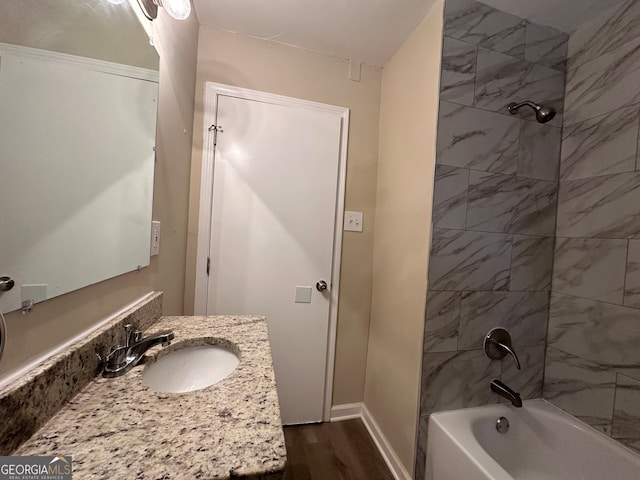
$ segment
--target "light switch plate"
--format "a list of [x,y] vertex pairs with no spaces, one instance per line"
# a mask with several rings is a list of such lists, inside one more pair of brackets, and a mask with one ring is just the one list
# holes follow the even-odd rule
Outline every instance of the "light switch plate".
[[363,232],[363,212],[349,211],[345,211],[344,222],[344,230],[346,231]]
[[295,295],[295,303],[311,303],[312,287],[308,286],[296,286]]
[[160,244],[160,235],[161,225],[159,221],[152,221],[151,236],[151,243],[150,256],[154,256],[159,254]]

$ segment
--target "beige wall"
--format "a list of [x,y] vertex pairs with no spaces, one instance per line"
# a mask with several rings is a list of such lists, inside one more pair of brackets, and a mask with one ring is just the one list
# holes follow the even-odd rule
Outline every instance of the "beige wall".
[[369,318],[374,215],[381,71],[375,67],[363,66],[361,82],[348,81],[348,61],[271,42],[246,37],[218,30],[201,27],[199,44],[194,145],[192,163],[185,309],[188,314],[193,311],[195,265],[201,173],[203,103],[204,84],[208,81],[257,90],[350,108],[350,123],[345,204],[346,210],[364,211],[364,233],[346,232],[343,238],[342,263],[333,404],[340,404],[362,401]]
[[[136,12],[125,5],[114,5],[108,2],[88,1],[32,0],[0,1],[0,43],[6,43],[129,65],[158,70],[158,57],[136,17]],[[130,1],[133,7],[139,10],[136,0]],[[117,25],[117,34],[113,29]]]
[[6,373],[45,351],[56,347],[147,292],[154,290],[164,290],[164,314],[181,314],[183,307],[184,276],[189,182],[198,25],[194,15],[184,22],[174,21],[161,10],[160,17],[153,23],[154,35],[161,55],[158,124],[158,150],[155,176],[153,218],[162,221],[161,255],[153,258],[149,267],[139,272],[126,274],[36,305],[32,313],[26,316],[14,312],[6,316],[8,330],[6,350],[0,365],[0,375]]
[[387,65],[383,73],[380,121],[380,137],[373,265],[373,288],[364,402],[408,472],[413,472],[417,423],[427,278],[428,249],[431,235],[431,208],[435,163],[435,153],[442,29],[443,0],[436,1],[421,23]]

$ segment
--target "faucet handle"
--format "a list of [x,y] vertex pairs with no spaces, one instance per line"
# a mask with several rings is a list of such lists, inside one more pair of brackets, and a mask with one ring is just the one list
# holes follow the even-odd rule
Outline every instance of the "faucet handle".
[[114,348],[112,347],[109,353],[106,355],[104,364],[105,368],[119,368],[123,366],[126,362],[127,353],[128,347],[124,346],[119,346]]
[[514,349],[513,350],[510,334],[504,328],[496,327],[489,331],[485,337],[484,342],[484,349],[485,353],[489,358],[499,360],[504,358],[507,354],[511,355],[516,365],[517,369],[521,370],[521,365]]
[[124,327],[126,334],[125,346],[128,347],[134,343],[139,342],[142,338],[142,332],[138,330],[134,330],[134,324],[125,324]]
[[125,346],[128,347],[130,346],[132,339],[133,325],[131,324],[126,324],[124,325],[125,333]]

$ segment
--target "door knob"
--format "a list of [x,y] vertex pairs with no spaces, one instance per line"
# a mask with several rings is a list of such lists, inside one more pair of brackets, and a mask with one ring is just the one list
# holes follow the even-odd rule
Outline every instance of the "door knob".
[[8,291],[12,289],[14,286],[15,282],[10,277],[6,276],[2,276],[1,278],[0,276],[0,292]]
[[323,280],[321,280],[316,283],[316,289],[320,292],[326,291],[328,287],[327,283]]

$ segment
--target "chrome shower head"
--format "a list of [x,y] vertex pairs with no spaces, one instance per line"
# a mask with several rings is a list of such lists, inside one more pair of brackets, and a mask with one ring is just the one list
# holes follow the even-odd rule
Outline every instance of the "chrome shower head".
[[539,105],[530,101],[523,101],[525,102],[517,103],[513,102],[508,105],[508,110],[513,116],[519,108],[525,105],[531,107],[535,111],[536,119],[539,123],[545,123],[553,119],[556,113],[553,108]]

